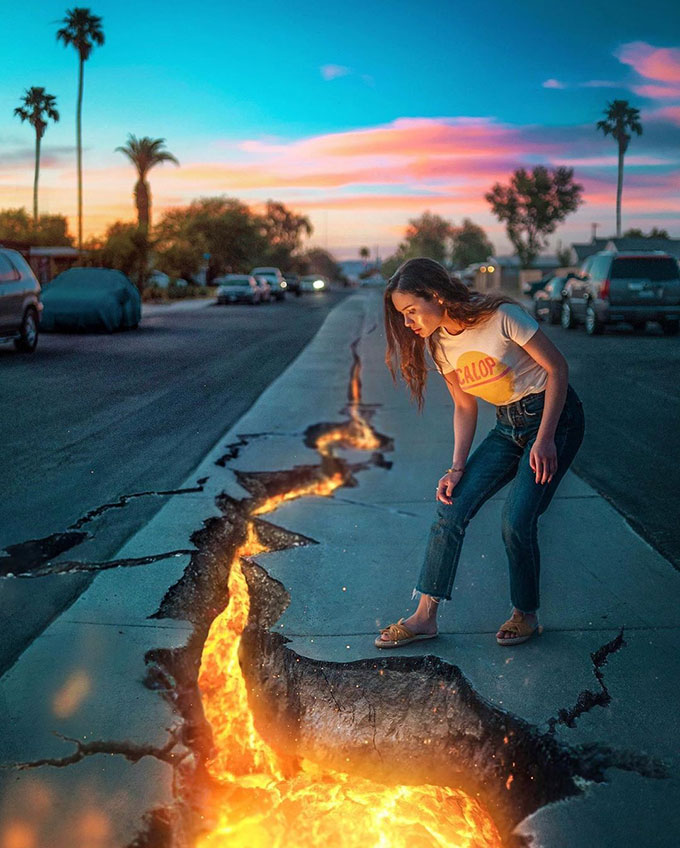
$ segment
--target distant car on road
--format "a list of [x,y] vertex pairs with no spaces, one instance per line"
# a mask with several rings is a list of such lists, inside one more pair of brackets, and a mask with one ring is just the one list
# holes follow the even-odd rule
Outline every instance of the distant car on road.
[[287,287],[287,283],[279,268],[267,266],[257,267],[252,269],[251,274],[253,277],[264,276],[271,287],[271,291],[276,300],[284,300]]
[[300,284],[300,277],[297,273],[293,272],[287,272],[283,275],[287,284],[287,290],[292,292],[297,296],[301,295]]
[[628,252],[600,251],[587,259],[578,277],[574,277],[567,282],[561,310],[561,326],[566,329],[571,329],[584,322],[587,334],[595,335],[603,332],[606,326],[624,322],[632,324],[634,329],[644,329],[647,321],[658,321],[665,335],[676,335],[680,330],[680,269],[676,258],[662,251]]
[[328,289],[328,281],[325,276],[316,274],[318,275],[305,275],[301,277],[300,284],[301,292],[321,292]]
[[123,273],[117,270],[101,268],[71,268],[55,277],[43,290],[42,299],[44,307],[41,323],[42,331],[75,330],[105,330],[109,332],[137,328],[141,318],[141,298],[137,289]]
[[256,305],[265,302],[266,293],[257,281],[252,275],[246,275],[228,274],[215,280],[218,284],[217,295],[217,304],[224,304],[244,302]]
[[0,247],[0,343],[13,342],[16,349],[25,352],[33,352],[37,345],[43,305],[40,299],[41,287],[31,268],[21,254],[16,251]]

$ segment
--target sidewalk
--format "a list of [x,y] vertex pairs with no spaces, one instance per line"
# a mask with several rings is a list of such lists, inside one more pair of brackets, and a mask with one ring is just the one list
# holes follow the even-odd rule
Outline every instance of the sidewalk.
[[[124,847],[144,828],[144,812],[176,801],[174,728],[179,717],[156,689],[144,685],[146,651],[184,647],[194,629],[190,621],[152,616],[199,551],[201,529],[225,518],[225,501],[243,499],[271,479],[262,473],[319,467],[309,428],[346,423],[349,374],[360,365],[362,415],[385,441],[380,449],[335,448],[335,454],[351,466],[354,485],[336,488],[330,496],[308,496],[284,502],[262,519],[308,541],[253,556],[252,560],[285,588],[290,602],[265,635],[248,643],[242,659],[263,704],[271,693],[292,699],[298,736],[285,742],[309,759],[312,752],[332,766],[347,759],[365,773],[401,775],[408,784],[427,772],[488,792],[488,805],[535,848],[676,847],[680,841],[679,721],[680,658],[677,647],[680,574],[635,534],[605,500],[569,471],[539,525],[543,635],[515,648],[496,646],[495,633],[509,613],[507,562],[499,528],[505,489],[485,504],[468,528],[452,601],[441,609],[438,639],[381,652],[372,645],[378,628],[411,613],[411,595],[434,510],[434,482],[451,462],[453,406],[442,380],[432,372],[421,417],[402,386],[394,387],[385,366],[380,291],[360,290],[337,305],[311,343],[215,447],[182,487],[202,490],[175,496],[115,557],[150,559],[146,563],[103,571],[85,593],[33,643],[0,682],[0,763],[68,758],[77,748],[54,733],[80,741],[77,762],[0,772],[0,835],[28,833],[39,848]],[[474,447],[494,424],[493,408],[482,402]],[[496,769],[505,752],[513,752],[513,781]],[[249,576],[251,591],[259,572],[253,567]],[[159,560],[161,552],[185,552]]]

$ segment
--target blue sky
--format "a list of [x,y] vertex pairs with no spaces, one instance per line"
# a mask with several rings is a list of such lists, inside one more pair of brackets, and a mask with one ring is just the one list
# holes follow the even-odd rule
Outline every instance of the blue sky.
[[[428,3],[401,2],[283,3],[264,0],[252,6],[211,2],[137,4],[105,1],[89,5],[102,18],[107,43],[94,51],[85,71],[84,134],[86,177],[86,230],[100,233],[111,219],[133,216],[130,194],[133,178],[121,155],[112,151],[131,133],[165,138],[183,167],[163,166],[152,173],[156,213],[200,195],[226,193],[256,204],[271,196],[308,213],[327,246],[347,257],[365,242],[389,252],[409,219],[428,207],[457,223],[466,214],[488,228],[497,248],[509,247],[502,228],[477,198],[513,166],[576,161],[575,174],[593,200],[566,223],[564,237],[587,237],[591,218],[613,229],[613,205],[605,205],[607,186],[615,185],[616,167],[602,158],[615,152],[613,142],[592,130],[608,99],[626,99],[643,111],[645,134],[632,140],[626,178],[632,202],[623,226],[665,225],[679,236],[680,208],[669,200],[644,208],[644,195],[680,169],[680,78],[675,82],[675,59],[680,67],[680,18],[673,3],[646,2],[644,16],[633,3],[571,4],[569,8],[537,2]],[[55,33],[68,5],[28,0],[3,11],[4,30],[22,35],[5,40],[0,98],[0,207],[31,204],[33,131],[11,115],[25,87],[42,84],[57,97],[62,120],[47,130],[40,207],[73,215],[75,182],[73,155],[77,61],[75,51],[56,43]],[[476,128],[466,155],[436,172],[417,164],[431,156],[432,128],[442,125],[448,133],[445,142],[455,154],[461,126]],[[264,178],[243,179],[247,172]],[[378,165],[379,179],[369,177]]]

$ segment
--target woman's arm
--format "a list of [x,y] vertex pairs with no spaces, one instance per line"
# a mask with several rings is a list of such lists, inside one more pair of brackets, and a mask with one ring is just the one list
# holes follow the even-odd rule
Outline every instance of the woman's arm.
[[554,441],[554,435],[566,398],[569,374],[568,364],[565,358],[540,328],[535,333],[523,346],[527,353],[548,373],[542,417],[530,457],[531,468],[536,474],[536,483],[546,483],[550,481],[557,469],[557,456]]
[[[460,386],[455,370],[443,375],[450,393],[454,402],[453,429],[454,433],[454,449],[451,467],[464,469],[476,430],[478,411],[477,401],[475,397],[463,391]],[[450,472],[441,478],[438,486],[437,497],[446,503],[451,503],[450,497],[453,489],[462,476],[462,472]]]

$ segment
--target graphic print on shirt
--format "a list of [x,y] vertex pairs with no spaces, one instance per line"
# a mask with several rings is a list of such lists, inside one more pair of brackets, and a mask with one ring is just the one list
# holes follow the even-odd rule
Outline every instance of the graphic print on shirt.
[[455,369],[462,389],[466,392],[475,395],[492,404],[501,405],[509,402],[515,390],[514,377],[511,367],[493,356],[479,351],[467,351],[459,355]]

